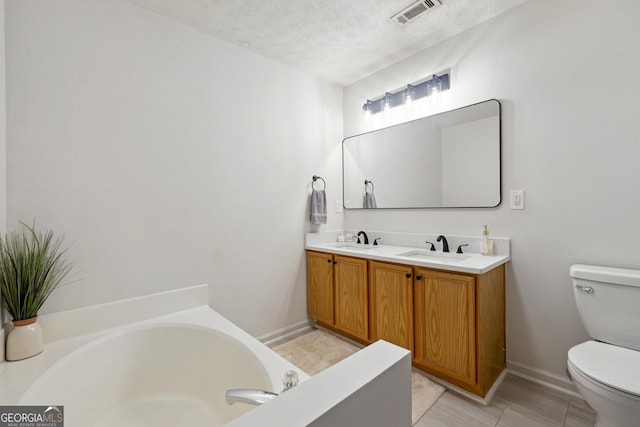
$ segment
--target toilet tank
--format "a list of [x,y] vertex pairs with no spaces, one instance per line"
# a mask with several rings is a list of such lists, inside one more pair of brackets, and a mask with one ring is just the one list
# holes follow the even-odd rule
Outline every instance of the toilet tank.
[[570,273],[576,303],[582,321],[591,337],[597,340],[640,351],[640,270],[634,270],[577,264],[570,267]]

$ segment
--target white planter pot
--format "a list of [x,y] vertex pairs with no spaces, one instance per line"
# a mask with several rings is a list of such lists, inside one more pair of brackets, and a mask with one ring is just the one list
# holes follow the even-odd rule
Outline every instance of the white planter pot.
[[6,344],[6,360],[13,361],[25,359],[41,353],[44,349],[43,344],[43,337],[42,330],[37,320],[37,316],[32,318],[18,321],[13,321],[13,327],[9,332]]

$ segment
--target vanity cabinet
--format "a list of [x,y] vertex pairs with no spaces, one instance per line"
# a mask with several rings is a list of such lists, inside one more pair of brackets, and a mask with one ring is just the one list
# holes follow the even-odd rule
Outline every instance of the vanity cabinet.
[[479,396],[484,397],[505,367],[505,264],[500,265],[483,274],[462,273],[311,251],[307,251],[308,315],[322,325],[366,344],[382,339],[410,350],[415,367]]
[[323,325],[364,343],[368,343],[369,323],[367,267],[367,260],[319,252],[307,251],[307,311],[309,316]]
[[412,351],[414,346],[413,323],[413,268],[409,266],[375,261],[369,261],[369,309],[370,337],[371,343],[381,339]]

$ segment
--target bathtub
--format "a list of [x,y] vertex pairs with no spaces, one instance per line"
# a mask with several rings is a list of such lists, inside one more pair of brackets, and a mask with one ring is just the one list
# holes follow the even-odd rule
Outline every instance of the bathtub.
[[[382,341],[373,344],[312,378],[208,306],[208,286],[203,285],[56,313],[39,317],[45,338],[45,350],[37,356],[17,362],[0,361],[0,405],[64,406],[65,427],[219,426],[238,427],[297,427],[302,426],[333,427],[337,425],[410,427],[411,417],[411,356],[409,351]],[[228,388],[255,388],[279,393],[283,390],[282,377],[289,369],[298,372],[300,384],[263,405],[256,407],[240,403],[226,405],[225,393]]]
[[208,285],[191,287],[46,315],[39,317],[45,339],[45,350],[39,355],[17,362],[0,361],[0,405],[64,405],[65,427],[136,426],[168,426],[193,425],[221,426],[256,407],[245,404],[227,405],[224,392],[230,388],[255,388],[279,393],[283,390],[282,377],[289,370],[297,371],[301,383],[308,379],[308,375],[208,306]]
[[116,332],[94,341],[69,354],[45,372],[26,392],[18,404],[42,404],[52,402],[65,407],[65,421],[67,426],[157,426],[204,425],[212,427],[222,426],[253,407],[241,404],[229,405],[224,402],[225,391],[230,388],[254,388],[270,390],[274,387],[265,368],[256,355],[238,340],[220,331],[196,325],[160,323]]

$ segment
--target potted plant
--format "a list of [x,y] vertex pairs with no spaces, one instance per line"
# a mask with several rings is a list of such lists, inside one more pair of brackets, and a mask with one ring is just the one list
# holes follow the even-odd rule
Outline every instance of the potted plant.
[[3,299],[3,306],[13,318],[13,328],[8,334],[6,346],[6,360],[20,360],[39,354],[43,349],[42,331],[37,321],[37,313],[48,297],[68,275],[73,266],[63,258],[67,250],[62,248],[62,238],[54,238],[53,232],[49,230],[44,232],[36,231],[35,224],[31,227],[23,223],[24,228],[21,233],[14,231],[5,235],[4,239],[0,238],[0,289]]

